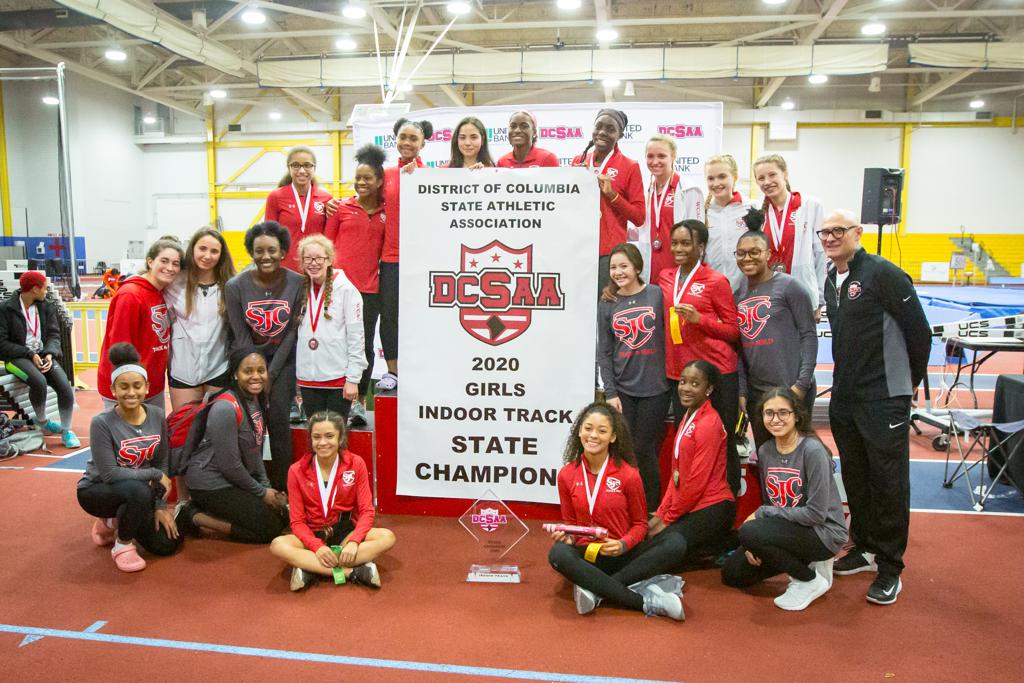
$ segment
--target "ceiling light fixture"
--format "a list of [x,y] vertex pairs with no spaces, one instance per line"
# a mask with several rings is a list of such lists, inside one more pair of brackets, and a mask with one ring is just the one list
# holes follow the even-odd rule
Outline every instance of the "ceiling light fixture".
[[51,95],[47,95],[42,97],[42,102],[47,105],[54,106],[58,105],[61,101],[56,97]]
[[453,15],[459,16],[467,14],[471,11],[471,5],[467,2],[447,2],[446,8],[449,13]]
[[347,36],[339,37],[335,42],[335,47],[339,50],[348,51],[356,49],[357,45],[356,41]]
[[807,78],[809,84],[818,85],[826,83],[828,80],[828,76],[824,74],[812,74]]
[[602,86],[609,88],[615,88],[621,85],[620,79],[614,78],[607,78],[602,81]]
[[214,99],[224,99],[227,95],[226,91],[219,89],[214,89],[209,91],[209,96]]
[[872,19],[871,21],[861,26],[861,34],[865,36],[876,36],[884,34],[886,32],[887,28],[885,24]]
[[157,117],[152,114],[146,114],[143,118],[143,123],[149,125],[155,124],[157,121]]
[[791,110],[795,108],[795,103],[791,99],[787,98],[787,99],[783,101],[780,105],[782,109],[787,110]]
[[282,115],[279,111],[273,110],[268,113],[268,119],[276,121],[281,119]]
[[783,4],[787,1],[785,0],[762,0],[763,3],[769,5],[778,5]]
[[969,102],[969,107],[973,109],[979,109],[985,106],[985,101],[979,98],[976,98]]
[[123,50],[116,48],[110,48],[105,51],[105,58],[110,61],[119,62],[124,62],[127,58],[127,54]]
[[260,25],[266,22],[266,16],[262,11],[255,7],[251,7],[242,13],[241,18],[243,22],[252,25]]
[[610,42],[616,40],[619,35],[615,29],[610,27],[601,27],[595,34],[596,39],[600,42]]
[[342,9],[343,16],[350,19],[361,19],[365,17],[367,13],[365,8],[354,2],[347,2]]
[[557,0],[557,8],[564,10],[570,10],[579,9],[582,4],[582,0]]

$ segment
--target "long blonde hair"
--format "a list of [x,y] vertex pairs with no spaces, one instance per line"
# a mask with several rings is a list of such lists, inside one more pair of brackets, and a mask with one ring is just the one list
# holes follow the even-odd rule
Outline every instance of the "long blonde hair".
[[[738,179],[738,165],[735,158],[730,154],[721,154],[708,157],[705,163],[705,172],[712,163],[721,163],[727,165],[734,180],[734,186]],[[709,208],[713,199],[712,193],[708,190],[704,205],[704,221],[706,225],[710,225],[708,216]]]
[[[323,315],[326,320],[331,320],[330,309],[333,284],[333,263],[335,256],[334,244],[322,234],[314,234],[304,238],[299,242],[297,256],[301,265],[304,251],[311,246],[319,246],[324,249],[327,259],[327,270],[324,285],[324,292]],[[303,309],[305,309],[311,287],[311,277],[304,273]]]
[[[768,154],[760,157],[752,164],[756,179],[756,168],[760,165],[769,163],[775,164],[783,173],[788,175],[788,166],[785,160],[781,155],[775,154]],[[769,198],[765,196],[762,206],[762,211],[767,212],[769,203]],[[787,176],[786,181],[786,188],[788,192],[792,192],[791,187]]]

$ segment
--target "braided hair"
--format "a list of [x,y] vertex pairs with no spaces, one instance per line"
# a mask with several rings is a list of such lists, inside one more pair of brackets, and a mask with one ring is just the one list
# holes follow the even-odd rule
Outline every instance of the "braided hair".
[[[770,154],[759,157],[752,166],[755,170],[755,177],[757,166],[769,163],[776,165],[784,174],[788,173],[788,166],[785,160],[781,155],[775,154]],[[765,195],[761,209],[764,213],[766,219],[770,201]],[[793,192],[787,177],[786,184],[786,188],[788,192]]]
[[[324,284],[323,313],[325,320],[331,320],[330,308],[333,286],[333,264],[335,253],[333,244],[323,234],[315,234],[303,238],[298,245],[298,255],[300,262],[305,249],[314,245],[319,246],[324,250],[327,260],[327,270]],[[306,314],[311,286],[311,278],[305,274],[303,289],[302,309],[300,313],[300,318]]]

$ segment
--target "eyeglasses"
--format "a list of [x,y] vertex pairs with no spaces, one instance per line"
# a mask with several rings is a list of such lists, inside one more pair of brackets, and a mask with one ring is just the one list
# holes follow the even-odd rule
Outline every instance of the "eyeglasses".
[[841,226],[830,228],[823,228],[815,232],[822,241],[829,238],[840,239],[845,235],[847,231],[848,231],[861,226],[855,225],[850,226]]
[[763,411],[763,416],[769,421],[773,421],[777,419],[781,421],[785,421],[794,414],[794,411],[788,409],[774,410],[769,409]]
[[749,257],[755,259],[760,258],[765,251],[761,249],[753,249],[745,251],[739,250],[733,252],[735,257],[739,260]]
[[302,257],[302,263],[309,265],[311,264],[322,265],[327,261],[327,257]]
[[315,163],[302,163],[294,162],[288,164],[289,169],[293,171],[304,170],[309,171],[315,168]]

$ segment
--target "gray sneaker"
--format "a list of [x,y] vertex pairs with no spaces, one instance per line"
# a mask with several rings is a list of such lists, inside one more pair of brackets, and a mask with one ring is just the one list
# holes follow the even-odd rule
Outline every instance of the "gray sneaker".
[[644,613],[649,616],[666,616],[677,621],[685,621],[685,615],[681,598],[677,595],[665,592],[658,586],[653,584],[648,586],[643,594],[644,603],[643,608]]
[[349,577],[349,582],[376,588],[381,588],[381,583],[379,571],[374,562],[367,562],[367,563],[354,567]]
[[351,406],[349,418],[349,425],[352,427],[362,427],[367,425],[366,412],[364,405],[360,402],[354,401]]
[[573,591],[573,595],[578,614],[583,615],[593,612],[600,603],[602,599],[592,592],[574,584]]
[[643,593],[648,586],[657,585],[663,592],[682,596],[685,581],[680,577],[675,575],[663,574],[657,575],[637,582],[627,587],[631,590],[638,593]]
[[304,590],[314,583],[318,578],[316,574],[307,571],[297,567],[292,570],[290,582],[290,590],[296,592]]

